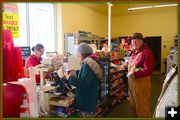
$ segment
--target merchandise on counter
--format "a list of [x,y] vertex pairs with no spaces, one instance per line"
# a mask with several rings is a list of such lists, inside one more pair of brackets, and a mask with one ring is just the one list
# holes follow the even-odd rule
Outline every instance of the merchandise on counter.
[[41,86],[43,87],[39,88],[39,91],[45,92],[50,91],[56,89],[56,87],[52,86]]
[[58,57],[57,56],[57,52],[46,52],[46,58]]
[[59,69],[60,67],[63,63],[63,56],[57,56],[55,57],[51,57],[43,58],[42,60],[42,64],[46,66],[47,67],[51,68],[55,70]]

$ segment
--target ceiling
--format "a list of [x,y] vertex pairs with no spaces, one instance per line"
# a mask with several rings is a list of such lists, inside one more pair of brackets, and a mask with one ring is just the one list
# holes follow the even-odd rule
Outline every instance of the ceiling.
[[[152,8],[150,9],[145,9],[132,11],[128,11],[128,8],[137,7],[148,6],[159,5],[161,4],[145,3],[140,3],[142,4],[136,3],[138,4],[134,3],[115,3],[111,5],[113,6],[112,7],[111,12],[112,16],[126,15],[131,14],[143,13],[150,12],[154,12],[167,11],[176,9],[176,6],[170,7]],[[84,6],[94,10],[97,12],[107,15],[108,13],[108,5],[105,3],[98,3],[100,4],[94,3],[95,4],[91,3],[87,4],[87,3],[85,4],[81,4]]]

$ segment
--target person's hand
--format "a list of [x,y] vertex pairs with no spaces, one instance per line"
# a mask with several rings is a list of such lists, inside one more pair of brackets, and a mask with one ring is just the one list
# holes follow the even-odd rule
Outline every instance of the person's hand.
[[66,72],[65,76],[67,80],[68,80],[71,75],[71,73]]
[[125,69],[125,65],[121,65],[120,64],[119,69]]
[[67,70],[65,74],[67,81],[69,78],[69,77],[74,75],[75,74],[75,70],[68,70],[68,72]]
[[135,78],[134,73],[135,72],[130,72],[127,74],[127,78]]

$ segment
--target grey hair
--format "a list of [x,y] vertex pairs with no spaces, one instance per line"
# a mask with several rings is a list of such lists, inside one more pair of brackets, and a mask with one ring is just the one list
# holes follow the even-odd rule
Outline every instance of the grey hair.
[[41,44],[39,43],[35,45],[32,49],[33,52],[35,49],[40,50],[45,47]]

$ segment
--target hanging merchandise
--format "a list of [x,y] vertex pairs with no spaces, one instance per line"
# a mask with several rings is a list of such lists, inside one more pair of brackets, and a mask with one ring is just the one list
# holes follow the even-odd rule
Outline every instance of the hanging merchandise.
[[22,58],[21,49],[22,48],[14,47],[14,44],[11,31],[7,30],[4,30],[3,33],[3,63],[4,61],[3,66],[4,64],[3,69],[3,82],[7,82],[16,81],[20,78],[24,77],[24,71]]

